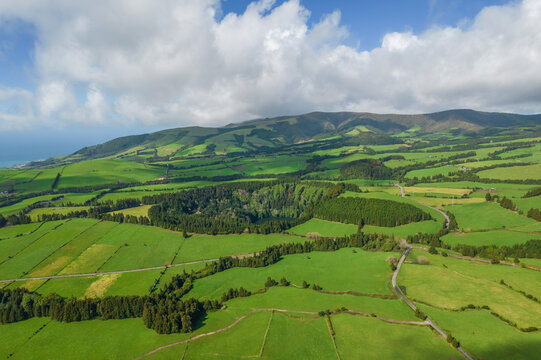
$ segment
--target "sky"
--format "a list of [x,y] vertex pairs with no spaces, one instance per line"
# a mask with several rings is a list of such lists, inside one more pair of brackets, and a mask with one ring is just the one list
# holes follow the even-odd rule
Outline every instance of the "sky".
[[525,113],[541,113],[541,0],[455,0],[383,0],[379,1],[269,0],[77,0],[1,0],[0,5],[0,161],[23,161],[70,153],[80,148],[120,136],[183,126],[218,126],[251,119],[317,111],[361,111],[385,113],[424,113],[456,108]]

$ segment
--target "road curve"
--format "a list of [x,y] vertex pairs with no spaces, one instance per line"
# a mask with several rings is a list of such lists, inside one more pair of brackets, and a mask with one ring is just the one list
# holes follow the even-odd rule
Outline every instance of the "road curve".
[[[408,245],[404,253],[401,257],[393,274],[392,279],[392,286],[394,290],[397,294],[412,310],[417,311],[417,307],[412,303],[408,300],[399,288],[397,284],[397,277],[401,267],[409,253],[412,247]],[[426,315],[424,321],[430,325],[434,329],[445,339],[449,336],[430,319]],[[460,346],[456,349],[461,352],[464,357],[469,360],[475,360]]]
[[[442,215],[445,218],[446,222],[445,227],[448,228],[450,223],[450,220],[447,214],[444,212],[438,209],[428,205],[422,203],[412,199],[409,199],[421,205],[429,208],[436,211]],[[393,185],[399,187],[401,194],[402,197],[405,197],[405,191],[403,187],[398,183],[396,183]]]

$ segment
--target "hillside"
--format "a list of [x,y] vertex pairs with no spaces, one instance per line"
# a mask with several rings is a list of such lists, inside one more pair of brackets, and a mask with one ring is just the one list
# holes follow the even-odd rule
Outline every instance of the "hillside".
[[148,134],[121,137],[102,144],[83,148],[71,155],[60,160],[75,161],[113,156],[120,158],[160,158],[167,160],[180,156],[240,153],[246,153],[268,149],[275,149],[282,146],[311,141],[340,139],[352,141],[357,144],[364,143],[358,138],[379,136],[378,143],[394,144],[392,137],[402,137],[414,134],[419,136],[441,132],[447,132],[456,136],[471,132],[476,132],[493,127],[513,127],[538,125],[541,121],[541,115],[526,115],[499,113],[489,113],[470,110],[451,110],[432,114],[409,115],[339,112],[335,113],[317,112],[294,116],[283,116],[274,118],[253,120],[218,128],[192,127],[170,129]]

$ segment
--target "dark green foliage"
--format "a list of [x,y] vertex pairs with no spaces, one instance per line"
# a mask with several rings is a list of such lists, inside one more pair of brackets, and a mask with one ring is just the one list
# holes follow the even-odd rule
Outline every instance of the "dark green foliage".
[[485,196],[485,200],[488,202],[489,202],[493,199],[492,198],[491,194],[487,192]]
[[512,200],[504,196],[499,202],[500,206],[501,206],[504,208],[511,210],[515,210],[516,208],[515,204],[512,201]]
[[322,201],[315,206],[313,210],[313,216],[326,220],[335,221],[353,224],[359,224],[360,218],[367,224],[381,226],[386,226],[390,227],[431,219],[429,214],[412,205],[387,200],[366,198],[355,198],[345,197],[343,198],[336,198]]
[[283,276],[280,280],[280,286],[289,286],[290,284],[290,282],[284,277]]
[[58,173],[55,178],[51,186],[51,190],[54,190],[57,186],[60,179],[61,175],[62,174]]
[[302,288],[308,288],[309,286],[309,285],[304,279],[302,283]]
[[[325,188],[297,183],[268,183],[255,182],[251,183],[236,183],[213,186],[143,198],[143,204],[157,204],[149,209],[148,215],[153,225],[176,230],[182,229],[191,232],[212,234],[225,233],[240,233],[246,230],[257,233],[280,232],[309,218],[303,218],[306,209],[319,201],[323,196]],[[329,196],[333,196],[335,191],[344,192],[343,187],[337,186],[331,188]]]
[[272,287],[278,285],[278,282],[275,280],[269,277],[268,277],[264,285],[266,289],[267,288]]
[[448,229],[449,231],[453,231],[457,229],[458,227],[458,225],[455,217],[454,214],[448,211],[446,211],[446,213],[449,218],[449,222]]
[[227,292],[222,295],[221,300],[222,303],[228,301],[228,300],[240,297],[246,297],[251,295],[251,292],[242,287],[238,289],[230,288]]
[[536,196],[540,196],[541,194],[541,187],[539,187],[528,191],[523,197],[523,198],[527,198]]
[[529,210],[527,214],[527,217],[531,218],[537,221],[541,221],[541,210],[536,208],[533,208]]
[[351,162],[343,166],[340,170],[340,174],[344,179],[357,178],[366,179],[381,180],[390,179],[392,175],[392,169],[386,167],[380,160],[367,159],[363,159],[357,161]]
[[479,247],[468,245],[464,245],[460,244],[452,249],[459,252],[463,255],[473,257],[477,256],[490,259],[494,259],[511,257],[524,258],[541,258],[541,240],[530,240],[522,244],[516,244],[512,246],[506,246],[498,247],[494,245],[488,246],[479,246]]

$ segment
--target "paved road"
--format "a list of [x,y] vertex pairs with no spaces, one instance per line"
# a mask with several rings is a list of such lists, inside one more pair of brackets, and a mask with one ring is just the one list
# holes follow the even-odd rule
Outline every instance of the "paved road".
[[[447,214],[444,212],[438,209],[433,207],[414,200],[415,199],[409,199],[419,204],[429,208],[438,212],[445,218],[446,222],[445,227],[448,228],[449,226],[450,220]],[[405,197],[405,193],[404,189],[400,184],[396,183],[394,185],[398,187],[399,187],[401,194],[402,197]]]
[[[393,274],[392,281],[392,286],[397,294],[412,310],[416,311],[417,307],[412,303],[408,300],[399,288],[397,284],[397,277],[401,267],[409,253],[412,247],[408,245],[405,252],[400,259],[395,270]],[[447,334],[440,328],[431,320],[426,316],[424,321],[429,324],[445,339],[447,339]],[[474,360],[464,349],[459,346],[457,350],[461,352],[464,357],[469,360]]]
[[203,263],[208,262],[217,261],[220,259],[216,258],[217,259],[210,259],[187,262],[176,264],[144,268],[124,270],[113,271],[107,272],[100,272],[80,274],[75,274],[57,275],[38,277],[27,277],[10,279],[6,279],[0,280],[0,283],[17,281],[36,280],[60,279],[63,278],[87,277],[92,276],[101,276],[111,274],[116,274],[137,272],[144,271],[164,269],[172,267],[183,266],[193,264]]

